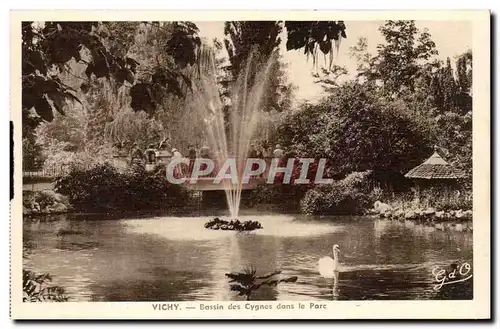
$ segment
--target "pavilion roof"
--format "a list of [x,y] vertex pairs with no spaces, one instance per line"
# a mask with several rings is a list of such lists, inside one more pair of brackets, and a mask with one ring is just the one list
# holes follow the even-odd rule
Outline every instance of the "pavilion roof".
[[437,179],[457,179],[464,178],[465,174],[461,171],[455,168],[449,164],[435,151],[430,158],[429,158],[424,162],[416,167],[410,170],[405,176],[406,178],[417,179],[430,179],[428,180]]

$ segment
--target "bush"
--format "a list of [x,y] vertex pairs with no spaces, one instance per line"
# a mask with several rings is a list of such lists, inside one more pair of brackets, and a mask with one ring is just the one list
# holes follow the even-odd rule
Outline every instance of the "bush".
[[51,190],[43,190],[41,191],[23,191],[23,214],[38,214],[59,213],[63,213],[68,212],[70,208],[69,205],[68,198],[62,195],[58,194]]
[[391,205],[392,209],[411,210],[433,208],[439,211],[464,210],[472,210],[472,190],[465,188],[455,188],[457,189],[442,187],[429,187],[418,191],[418,188],[413,188],[411,192],[403,193],[386,193],[381,197],[377,198],[377,200],[382,200]]
[[433,206],[437,209],[446,211],[453,210],[460,210],[458,209],[467,210],[472,210],[472,191],[468,191],[464,192],[458,193],[444,195],[444,196],[433,198],[434,202],[432,202]]
[[159,209],[174,206],[181,206],[187,204],[189,194],[182,186],[169,183],[165,175],[161,175],[157,172],[147,172],[142,169],[122,173],[109,164],[101,164],[88,169],[72,168],[70,172],[56,181],[55,188],[57,192],[68,196],[70,202],[76,210],[89,212],[132,211],[151,209]]
[[292,151],[300,157],[328,158],[326,173],[331,176],[371,170],[375,172],[387,171],[403,174],[426,159],[432,152],[433,141],[431,137],[430,119],[410,113],[405,106],[399,103],[385,100],[379,93],[368,84],[360,84],[352,82],[335,89],[328,97],[321,100],[316,104],[307,104],[285,116],[277,129],[277,139],[284,148]]
[[250,191],[248,198],[245,198],[241,201],[250,205],[263,204],[267,204],[284,205],[288,208],[292,205],[298,204],[306,192],[309,187],[308,185],[279,184],[261,184],[255,189]]
[[370,191],[369,177],[371,173],[369,170],[365,172],[355,172],[350,174],[344,179],[328,185],[320,185],[307,191],[304,197],[301,201],[301,211],[306,214],[319,214],[342,215],[359,215],[364,213],[373,203],[372,195]]
[[82,151],[74,152],[65,150],[68,143],[58,143],[45,150],[46,158],[43,167],[46,171],[54,171],[59,174],[66,173],[73,168],[87,169],[99,165],[101,165],[113,159],[113,154],[111,149],[105,146],[96,147],[92,148],[92,151]]

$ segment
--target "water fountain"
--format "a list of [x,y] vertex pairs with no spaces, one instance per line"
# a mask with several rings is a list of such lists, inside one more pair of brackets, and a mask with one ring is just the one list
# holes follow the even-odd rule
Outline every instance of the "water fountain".
[[203,118],[206,128],[208,146],[214,153],[214,159],[217,164],[226,163],[227,159],[234,160],[237,171],[237,182],[224,180],[222,182],[228,205],[230,218],[236,220],[239,212],[242,190],[242,181],[244,168],[252,139],[260,116],[262,112],[262,100],[265,93],[271,68],[277,57],[276,52],[264,60],[260,57],[257,49],[253,48],[246,62],[242,65],[242,69],[230,91],[229,115],[224,114],[225,105],[219,94],[216,79],[214,59],[212,59],[212,68],[208,73],[204,74],[193,83],[192,101],[193,109]]

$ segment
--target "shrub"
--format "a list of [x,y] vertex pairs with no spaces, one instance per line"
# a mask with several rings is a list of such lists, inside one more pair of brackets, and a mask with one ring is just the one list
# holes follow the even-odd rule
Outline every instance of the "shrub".
[[77,167],[82,169],[89,168],[106,163],[113,159],[113,155],[110,149],[104,146],[97,146],[91,149],[93,151],[82,151],[74,152],[65,150],[65,143],[58,143],[45,150],[46,157],[43,168],[48,172],[55,171],[58,175],[69,172],[73,168]]
[[189,198],[187,192],[182,186],[169,183],[165,175],[161,175],[156,172],[147,172],[142,169],[122,173],[109,164],[101,164],[88,169],[74,168],[66,175],[56,180],[55,187],[57,192],[68,196],[70,202],[75,209],[83,211],[109,212],[114,211],[132,211],[150,209],[158,209],[176,205],[180,206],[185,205]]
[[256,204],[268,204],[285,205],[289,207],[293,204],[299,204],[306,192],[310,187],[310,185],[292,184],[282,184],[278,183],[276,184],[262,184],[257,186],[257,188],[251,191],[248,200],[243,200],[253,205]]
[[27,171],[36,171],[42,168],[45,160],[42,153],[42,146],[36,142],[33,136],[23,137],[22,142],[23,169]]
[[428,188],[421,191],[418,198],[416,198],[418,203],[427,205],[441,211],[458,210],[460,209],[465,210],[472,210],[472,191],[465,189],[449,189],[436,187],[434,188]]
[[41,191],[23,191],[23,214],[32,214],[63,213],[68,212],[69,206],[68,198],[62,195],[58,194],[51,190],[43,190]]
[[433,204],[436,209],[447,211],[452,210],[460,210],[458,209],[467,210],[472,210],[472,191],[467,191],[469,192],[465,192],[459,193],[446,195],[442,197],[438,197],[433,200],[435,200]]
[[369,181],[370,171],[364,172],[355,172],[350,174],[342,180],[326,185],[320,185],[307,191],[304,197],[301,201],[301,211],[306,214],[319,214],[342,215],[356,215],[363,214],[372,205],[373,201],[371,197],[369,186]]
[[259,184],[255,189],[251,191],[248,200],[251,204],[272,203],[280,203],[288,200],[287,196],[284,192],[284,185],[272,184]]
[[277,138],[284,148],[293,151],[299,156],[329,159],[326,174],[335,175],[345,175],[351,172],[358,172],[367,170],[405,173],[428,157],[432,149],[430,120],[425,117],[416,116],[399,103],[387,101],[369,84],[361,84],[352,81],[338,88],[316,104],[305,104],[299,109],[284,116],[277,130]]
[[456,189],[449,189],[441,187],[430,187],[419,191],[414,187],[411,192],[405,193],[385,193],[384,197],[378,199],[390,204],[394,208],[405,210],[408,209],[426,209],[431,207],[439,211],[462,210],[472,210],[472,191],[466,188]]

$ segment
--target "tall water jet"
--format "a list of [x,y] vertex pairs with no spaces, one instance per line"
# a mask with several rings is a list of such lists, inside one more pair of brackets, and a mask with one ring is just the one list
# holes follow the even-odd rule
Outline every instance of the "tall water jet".
[[[205,124],[208,145],[213,153],[213,159],[217,165],[228,163],[228,159],[235,162],[235,166],[237,170],[236,181],[222,180],[223,188],[225,192],[231,218],[237,218],[239,212],[241,199],[243,174],[251,142],[262,110],[263,102],[272,66],[276,63],[277,51],[264,60],[260,55],[259,51],[254,47],[246,61],[242,66],[242,69],[234,83],[230,88],[229,104],[224,103],[219,93],[216,78],[215,58],[212,58],[210,69],[193,82],[191,98],[193,109],[199,113]],[[225,112],[226,105],[229,109],[229,113]]]

